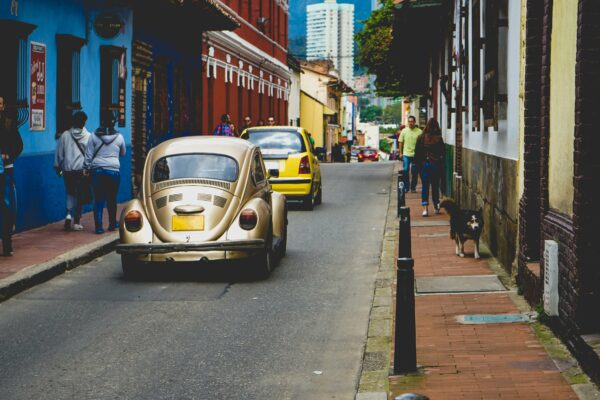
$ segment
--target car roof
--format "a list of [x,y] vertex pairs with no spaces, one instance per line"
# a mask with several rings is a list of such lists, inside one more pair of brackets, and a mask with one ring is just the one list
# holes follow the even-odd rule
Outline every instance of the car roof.
[[228,155],[238,160],[246,155],[248,151],[257,146],[246,140],[234,137],[216,136],[188,136],[169,140],[162,143],[152,149],[152,156],[156,159],[166,156],[176,154],[203,153],[212,153]]
[[271,130],[276,130],[301,132],[304,130],[302,127],[292,126],[257,126],[255,127],[251,127],[246,129],[246,131]]

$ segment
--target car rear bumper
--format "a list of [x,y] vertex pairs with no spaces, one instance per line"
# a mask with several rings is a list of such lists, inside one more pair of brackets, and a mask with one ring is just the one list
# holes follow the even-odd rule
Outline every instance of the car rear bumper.
[[250,252],[265,249],[266,244],[264,239],[254,239],[252,240],[228,241],[215,241],[199,243],[163,243],[133,244],[118,244],[116,247],[116,253],[124,255],[133,255],[131,256],[142,255],[176,253],[201,252],[222,251],[233,251]]
[[311,193],[312,185],[312,179],[308,178],[281,178],[277,179],[269,179],[273,190],[283,194],[287,197],[301,196],[305,196]]

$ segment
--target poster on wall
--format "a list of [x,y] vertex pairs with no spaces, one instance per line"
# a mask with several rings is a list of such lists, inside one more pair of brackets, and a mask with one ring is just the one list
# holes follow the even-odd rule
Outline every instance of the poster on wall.
[[124,50],[120,57],[119,68],[119,84],[118,99],[119,105],[118,120],[118,127],[126,127],[126,80],[127,76],[126,61],[126,56]]
[[30,51],[30,131],[42,131],[46,129],[46,117],[45,113],[46,109],[46,45],[41,43],[31,42]]

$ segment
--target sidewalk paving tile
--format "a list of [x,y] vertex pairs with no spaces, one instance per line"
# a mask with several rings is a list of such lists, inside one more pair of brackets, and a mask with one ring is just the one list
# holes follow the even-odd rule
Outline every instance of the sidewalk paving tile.
[[[457,316],[481,314],[520,314],[519,308],[512,302],[509,292],[485,293],[442,293],[415,296],[418,374],[389,377],[391,400],[402,393],[419,393],[435,399],[577,399],[575,393],[538,341],[532,328],[527,322],[472,324],[461,324]],[[467,242],[464,258],[456,256],[454,241],[450,240],[447,226],[411,226],[412,254],[416,279],[431,277],[487,276],[494,274],[485,257],[478,260],[473,258],[473,242]],[[411,222],[426,220],[434,222],[448,220],[448,216],[444,211],[439,215],[433,214],[430,206],[430,217],[421,217],[420,195],[407,194],[406,203],[411,209]],[[393,297],[397,290],[393,287]]]

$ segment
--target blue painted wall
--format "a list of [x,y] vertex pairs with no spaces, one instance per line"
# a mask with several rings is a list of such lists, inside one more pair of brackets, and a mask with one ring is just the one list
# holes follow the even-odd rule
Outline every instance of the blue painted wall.
[[[28,38],[30,42],[38,42],[46,45],[46,129],[42,131],[30,131],[28,122],[19,129],[24,143],[24,152],[15,165],[15,173],[17,181],[18,205],[17,231],[27,229],[64,219],[65,201],[64,186],[61,178],[57,177],[53,169],[53,159],[55,146],[56,114],[56,72],[57,61],[56,34],[69,34],[87,39],[87,43],[81,48],[81,102],[83,109],[88,115],[87,129],[93,132],[99,124],[100,102],[100,45],[111,45],[127,48],[126,117],[126,126],[118,129],[123,135],[128,146],[128,154],[121,159],[121,183],[118,199],[123,202],[131,197],[131,136],[130,127],[131,105],[131,48],[133,28],[133,18],[131,10],[124,7],[116,7],[106,8],[103,1],[64,0],[29,0],[19,2],[18,16],[10,16],[10,1],[0,1],[0,19],[14,19],[38,26]],[[104,11],[110,11],[119,14],[125,23],[123,29],[114,39],[103,39],[96,34],[92,26],[92,22],[97,14]]]

